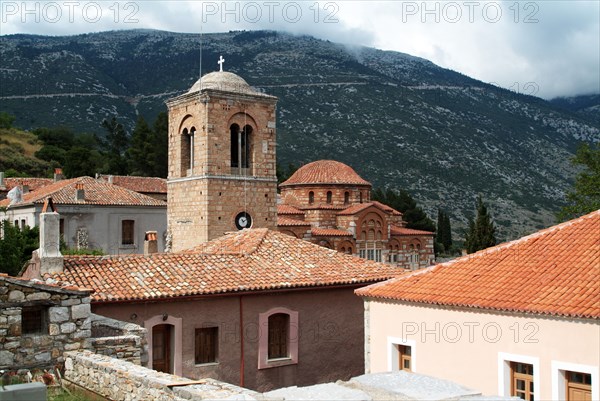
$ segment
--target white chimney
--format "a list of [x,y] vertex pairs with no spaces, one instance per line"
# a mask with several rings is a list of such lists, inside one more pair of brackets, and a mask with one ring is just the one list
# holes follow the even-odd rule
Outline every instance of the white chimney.
[[156,231],[149,231],[145,233],[144,250],[144,254],[146,255],[153,254],[158,252],[157,233]]
[[108,178],[108,182],[109,184],[113,184],[114,182],[114,177],[113,175],[109,175]]
[[18,185],[17,185],[7,193],[7,197],[10,201],[10,205],[16,204],[21,202],[23,201],[22,192]]
[[54,174],[54,181],[57,182],[63,179],[63,173],[61,168],[56,168]]
[[75,200],[78,201],[84,201],[85,199],[84,183],[76,183],[75,185],[76,189]]
[[30,191],[29,185],[22,185],[22,193],[24,194],[28,194]]
[[63,257],[60,251],[60,215],[56,212],[46,212],[40,214],[40,246],[38,250],[36,250],[40,261],[40,274],[42,275],[49,273],[59,273],[63,271]]
[[4,176],[5,173],[4,172],[0,172],[0,188],[1,188],[5,187]]

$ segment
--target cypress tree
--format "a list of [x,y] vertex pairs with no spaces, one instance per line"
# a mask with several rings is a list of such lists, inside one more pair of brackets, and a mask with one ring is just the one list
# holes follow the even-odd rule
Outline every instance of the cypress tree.
[[471,253],[496,245],[495,230],[495,226],[487,210],[487,208],[483,202],[480,195],[477,202],[477,215],[475,221],[471,220],[469,223],[469,230],[466,234],[465,241],[465,246],[468,252]]

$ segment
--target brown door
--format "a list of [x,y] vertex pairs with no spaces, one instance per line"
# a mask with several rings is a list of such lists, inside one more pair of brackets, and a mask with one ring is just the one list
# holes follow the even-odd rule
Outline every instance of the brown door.
[[167,373],[171,373],[171,325],[165,324],[153,326],[152,333],[153,369],[159,371]]
[[567,372],[566,376],[567,382],[567,401],[591,401],[591,374],[580,373],[576,372]]

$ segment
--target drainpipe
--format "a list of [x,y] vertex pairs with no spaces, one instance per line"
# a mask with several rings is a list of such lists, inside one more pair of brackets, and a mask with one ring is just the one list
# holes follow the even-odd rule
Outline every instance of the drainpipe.
[[239,299],[240,326],[240,350],[241,354],[240,361],[240,387],[244,387],[244,363],[245,365],[244,356],[244,334],[243,311],[243,307],[242,296],[240,296]]

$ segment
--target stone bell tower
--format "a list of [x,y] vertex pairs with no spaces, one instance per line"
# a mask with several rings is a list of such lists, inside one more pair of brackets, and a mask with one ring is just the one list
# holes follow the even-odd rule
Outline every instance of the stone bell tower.
[[276,176],[276,97],[264,94],[253,89],[240,77],[235,74],[222,71],[222,58],[220,59],[221,71],[209,73],[196,82],[187,93],[167,101],[169,120],[168,218],[168,228],[172,242],[172,251],[185,250],[223,235],[227,232],[249,228],[267,228],[276,229],[277,221],[276,198],[277,181]]

